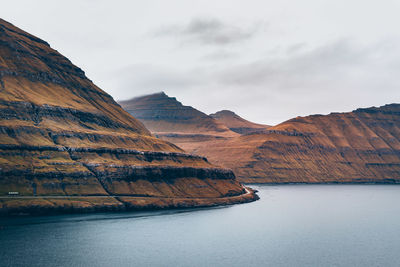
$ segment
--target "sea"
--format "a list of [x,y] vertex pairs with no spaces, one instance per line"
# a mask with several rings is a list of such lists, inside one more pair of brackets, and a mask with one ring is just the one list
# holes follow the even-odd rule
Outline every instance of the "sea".
[[400,185],[249,185],[259,191],[260,201],[249,203],[215,208],[84,214],[26,217],[0,218],[0,266],[400,266]]

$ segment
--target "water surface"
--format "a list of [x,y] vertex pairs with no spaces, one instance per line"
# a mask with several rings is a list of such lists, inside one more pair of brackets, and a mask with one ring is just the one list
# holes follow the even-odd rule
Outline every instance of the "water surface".
[[285,185],[283,186],[252,186],[257,189],[262,200],[252,203],[212,209],[146,212],[140,212],[55,216],[27,218],[0,219],[0,266],[400,266],[400,186],[392,185]]

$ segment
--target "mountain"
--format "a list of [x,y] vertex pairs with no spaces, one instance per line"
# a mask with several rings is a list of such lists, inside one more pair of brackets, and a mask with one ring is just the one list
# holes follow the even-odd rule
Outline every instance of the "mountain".
[[[213,163],[233,170],[240,181],[253,183],[400,183],[400,105],[396,104],[355,110],[347,113],[334,113],[327,115],[316,115],[295,118],[271,127],[248,122],[230,111],[220,111],[208,117],[203,113],[192,108],[184,106],[174,98],[168,97],[164,93],[138,98],[134,101],[122,102],[122,106],[139,119],[153,132],[162,138],[178,145],[189,152],[206,157]],[[206,126],[199,127],[197,122],[206,122],[215,126],[215,121],[229,129],[218,132],[208,131]],[[173,106],[173,112],[167,110],[164,106]],[[143,115],[148,108],[154,112]],[[199,114],[199,116],[190,116],[185,114]],[[185,116],[191,117],[184,121]]]
[[231,111],[227,110],[222,110],[212,114],[210,114],[210,116],[223,124],[233,131],[240,134],[246,134],[258,132],[262,132],[264,131],[271,126],[267,125],[257,124],[244,119],[235,113]]
[[119,102],[120,105],[127,111],[145,124],[147,128],[154,132],[173,132],[197,134],[200,133],[220,135],[232,134],[228,127],[202,112],[189,106],[185,106],[174,97],[170,97],[163,92],[153,94],[139,97],[128,100]]
[[[0,20],[0,202],[0,213],[7,214],[18,212],[26,212],[31,213],[143,208],[186,207],[236,203],[254,200],[257,196],[243,187],[236,181],[232,171],[215,167],[202,157],[185,154],[179,147],[156,138],[146,129],[144,125],[121,108],[110,96],[95,85],[85,76],[84,72],[42,40],[22,30],[3,20]],[[18,194],[26,197],[19,196],[9,197],[8,194]]]
[[199,154],[207,156],[211,162],[227,167],[231,167],[241,181],[255,183],[396,183],[400,182],[400,104],[395,104],[378,107],[360,109],[346,113],[332,113],[328,115],[315,115],[304,117],[298,117],[269,128],[266,132],[239,136],[216,144],[211,147],[204,147],[198,150]]
[[185,106],[174,97],[170,97],[163,92],[139,97],[128,100],[118,102],[122,107],[133,116],[141,121],[153,134],[162,139],[173,143],[184,149],[185,151],[193,153],[198,149],[198,147],[234,137],[239,135],[217,120],[206,114],[190,106]]

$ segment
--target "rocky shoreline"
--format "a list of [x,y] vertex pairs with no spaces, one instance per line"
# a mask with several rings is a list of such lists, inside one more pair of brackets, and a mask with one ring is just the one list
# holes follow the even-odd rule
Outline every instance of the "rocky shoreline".
[[234,196],[229,196],[218,198],[161,198],[134,196],[93,196],[89,197],[79,196],[66,196],[65,198],[47,197],[38,197],[33,200],[15,197],[0,197],[0,217],[17,216],[28,216],[51,215],[71,214],[105,212],[113,212],[153,210],[192,208],[202,208],[237,204],[254,202],[259,199],[256,191],[246,187],[245,193]]

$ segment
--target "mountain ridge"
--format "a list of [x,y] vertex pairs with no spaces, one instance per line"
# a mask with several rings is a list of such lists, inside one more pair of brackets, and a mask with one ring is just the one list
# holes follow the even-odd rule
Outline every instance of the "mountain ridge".
[[[141,122],[133,117],[114,101],[112,97],[91,82],[81,69],[48,45],[48,43],[21,30],[4,20],[0,20],[0,208],[0,214],[63,212],[153,208],[209,206],[253,201],[258,197],[253,193],[249,192],[236,181],[232,171],[219,168],[211,164],[203,157],[185,154],[182,149],[173,144],[154,137]],[[17,192],[19,196],[8,196],[9,192]]]
[[[362,108],[349,112],[333,113],[326,115],[313,115],[293,118],[270,128],[264,133],[234,138],[225,143],[221,143],[199,153],[207,156],[212,161],[226,167],[231,166],[241,181],[249,182],[274,183],[332,183],[336,182],[347,183],[390,183],[399,182],[400,178],[400,114],[400,104],[391,104],[380,107]],[[240,154],[241,160],[235,160],[222,162],[221,158],[224,153],[233,154],[236,148],[236,153]]]
[[[187,135],[184,130],[172,132],[158,128],[158,132],[149,127],[152,132],[164,139],[176,144],[191,153],[207,157],[213,163],[233,170],[240,181],[251,183],[395,183],[400,182],[400,125],[400,104],[389,104],[381,107],[360,108],[350,112],[334,112],[327,115],[318,114],[293,118],[274,126],[259,125],[246,121],[231,111],[225,111],[212,115],[216,119],[220,119],[232,131],[237,125],[241,126],[260,127],[260,130],[246,131],[238,131],[233,135],[223,135],[206,138],[203,133]],[[173,122],[175,118],[170,116],[169,120]]]
[[[224,125],[213,119],[206,114],[190,106],[185,106],[174,97],[170,97],[164,92],[156,93],[142,96],[123,101],[119,101],[119,104],[132,115],[136,116],[140,120],[149,128],[154,132],[164,132],[169,131],[171,132],[178,128],[180,132],[194,133],[209,132],[222,133],[229,132],[229,129]],[[173,125],[164,124],[160,126],[156,122],[163,121],[167,123],[172,122]]]
[[244,119],[232,111],[228,110],[222,110],[217,112],[209,115],[211,116],[211,117],[219,121],[229,128],[231,130],[237,133],[242,134],[247,134],[256,132],[260,132],[264,131],[270,127],[272,126],[266,125],[254,123]]

